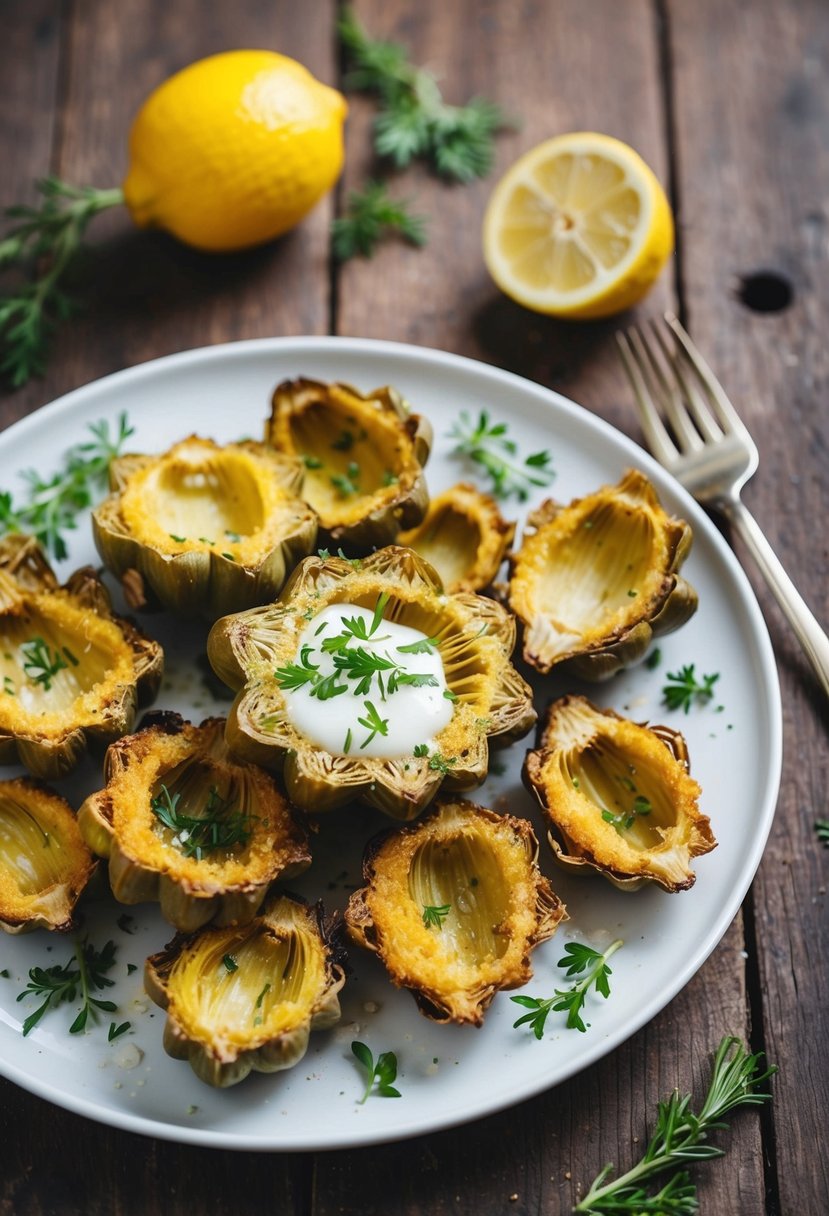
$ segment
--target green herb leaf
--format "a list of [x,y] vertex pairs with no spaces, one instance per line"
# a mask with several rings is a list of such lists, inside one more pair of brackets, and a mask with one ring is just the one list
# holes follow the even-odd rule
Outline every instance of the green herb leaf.
[[66,271],[80,249],[88,223],[101,211],[124,202],[121,189],[76,188],[52,176],[35,183],[41,199],[36,206],[17,205],[6,209],[5,216],[14,222],[0,242],[0,267],[19,266],[29,273],[11,294],[0,297],[0,371],[15,388],[45,371],[52,336],[58,324],[74,312],[74,303],[61,286]]
[[407,644],[396,646],[394,649],[400,653],[415,655],[425,653],[432,653],[440,647],[439,639],[431,637],[427,637]]
[[353,1041],[351,1045],[352,1053],[366,1071],[368,1079],[364,1093],[358,1102],[363,1105],[373,1090],[378,1096],[396,1098],[402,1095],[392,1084],[397,1078],[397,1060],[395,1054],[391,1052],[382,1053],[375,1064],[372,1052],[364,1043]]
[[224,954],[222,961],[225,968],[228,973],[232,973],[238,970],[238,964],[234,956],[230,954]]
[[51,682],[60,670],[67,670],[67,663],[57,649],[52,650],[42,637],[36,637],[21,644],[20,649],[26,660],[23,664],[23,669],[31,682],[42,686],[46,692],[51,689]]
[[424,158],[438,174],[450,180],[467,182],[487,174],[492,166],[494,134],[513,124],[496,104],[481,98],[474,98],[464,106],[449,105],[444,101],[434,74],[409,63],[405,48],[395,43],[376,40],[369,37],[350,9],[346,9],[339,22],[338,30],[350,70],[346,77],[346,88],[375,93],[379,98],[381,107],[374,126],[375,149],[379,156],[389,158],[397,168],[405,167],[415,158]]
[[422,919],[424,926],[429,927],[442,928],[443,922],[448,915],[451,909],[451,904],[441,905],[442,906],[424,905]]
[[41,1005],[23,1021],[22,1034],[27,1036],[48,1010],[62,1003],[72,1003],[80,996],[81,1008],[70,1027],[70,1033],[78,1033],[85,1028],[89,1019],[96,1022],[98,1012],[115,1012],[117,1008],[114,1002],[97,999],[91,993],[114,986],[107,974],[114,965],[116,948],[114,942],[108,941],[100,952],[96,950],[87,939],[76,939],[73,956],[66,964],[44,968],[36,967],[29,970],[29,983],[16,999],[21,1001],[31,994],[46,997]]
[[713,698],[715,684],[719,678],[719,673],[703,675],[700,683],[695,676],[695,663],[683,666],[678,672],[668,674],[666,679],[670,682],[662,688],[663,703],[671,710],[681,709],[687,714],[695,700],[700,705],[705,704]]
[[526,501],[531,487],[547,487],[556,476],[550,465],[551,459],[550,452],[542,451],[521,459],[515,442],[508,438],[508,427],[506,423],[492,423],[487,410],[481,410],[476,423],[465,410],[460,415],[459,420],[447,435],[456,441],[452,454],[465,457],[484,470],[490,479],[492,492],[496,497],[505,499],[513,495],[520,501]]
[[131,1028],[131,1023],[127,1021],[117,1026],[115,1022],[111,1022],[108,1031],[108,1041],[112,1042],[126,1032]]
[[446,776],[457,763],[457,757],[444,757],[439,750],[431,756],[428,766],[430,770],[437,771]]
[[709,1132],[727,1128],[723,1120],[725,1115],[744,1105],[758,1106],[770,1100],[771,1095],[756,1088],[777,1071],[773,1066],[761,1072],[762,1053],[751,1054],[736,1038],[728,1036],[722,1039],[715,1055],[709,1087],[699,1113],[691,1109],[692,1095],[675,1090],[665,1102],[659,1102],[655,1127],[642,1158],[627,1172],[613,1179],[613,1166],[606,1165],[593,1181],[588,1191],[573,1210],[598,1216],[677,1213],[681,1216],[693,1216],[698,1210],[695,1190],[685,1169],[679,1169],[659,1192],[648,1194],[641,1184],[670,1168],[722,1156],[724,1151],[709,1141]]
[[429,747],[425,744],[416,744],[413,750],[413,755],[417,758],[425,758],[429,753]]
[[207,801],[199,814],[188,814],[178,806],[182,797],[178,792],[171,794],[166,785],[162,784],[158,795],[151,799],[151,809],[161,824],[173,833],[173,843],[185,857],[194,857],[198,861],[206,854],[219,849],[228,849],[236,845],[246,845],[252,833],[255,817],[249,813],[231,809],[229,800],[220,795],[216,786],[210,788]]
[[333,256],[341,263],[359,255],[366,258],[372,257],[378,244],[392,234],[397,234],[410,244],[420,247],[426,243],[425,219],[410,212],[408,200],[394,200],[388,193],[386,186],[382,182],[369,181],[363,191],[351,191],[348,197],[345,214],[331,222]]
[[825,847],[829,848],[829,821],[825,820],[816,820],[814,826],[818,839]]
[[357,719],[358,723],[366,728],[370,733],[360,746],[361,750],[370,744],[376,735],[387,736],[388,732],[388,719],[381,718],[376,708],[371,701],[365,701],[364,706],[366,713],[366,717]]
[[517,1028],[528,1024],[539,1041],[543,1036],[547,1017],[551,1011],[567,1012],[567,1028],[576,1029],[584,1033],[587,1029],[581,1015],[588,991],[593,985],[599,994],[606,998],[610,995],[609,977],[612,973],[606,962],[624,943],[618,939],[604,952],[600,953],[581,943],[568,943],[565,947],[565,955],[557,964],[564,968],[567,979],[583,974],[584,978],[568,989],[555,991],[551,998],[538,998],[527,996],[515,996],[510,999],[530,1011],[517,1019],[513,1026]]
[[65,453],[62,469],[45,480],[35,469],[26,470],[22,475],[27,487],[25,501],[15,504],[9,491],[0,491],[0,532],[26,533],[34,536],[52,556],[61,561],[69,555],[64,533],[77,528],[76,518],[79,512],[92,505],[96,491],[105,491],[110,462],[120,451],[133,429],[128,423],[126,412],[119,415],[115,433],[111,438],[108,421],[102,420],[88,426],[92,439],[74,446]]

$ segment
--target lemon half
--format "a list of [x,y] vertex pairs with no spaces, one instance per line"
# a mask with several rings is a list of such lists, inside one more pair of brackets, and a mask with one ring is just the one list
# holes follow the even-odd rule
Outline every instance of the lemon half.
[[604,317],[631,307],[648,292],[674,248],[673,216],[662,185],[641,157],[623,142],[598,133],[581,132],[559,136],[542,143],[521,157],[498,183],[491,197],[484,220],[483,249],[487,267],[498,286],[515,301],[535,311],[571,319]]

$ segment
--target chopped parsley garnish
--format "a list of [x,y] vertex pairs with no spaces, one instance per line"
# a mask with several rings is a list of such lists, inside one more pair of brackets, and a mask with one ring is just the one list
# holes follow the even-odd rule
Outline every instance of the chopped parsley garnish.
[[201,815],[189,815],[179,807],[181,796],[178,792],[172,794],[163,783],[160,787],[160,793],[151,799],[151,809],[160,823],[174,833],[173,843],[186,856],[201,860],[206,853],[247,843],[252,833],[253,816],[249,813],[231,809],[229,801],[220,795],[216,786],[210,788],[207,801]]
[[365,701],[364,706],[366,713],[366,717],[357,719],[358,723],[370,732],[366,738],[360,746],[361,750],[370,744],[376,735],[387,736],[388,732],[388,719],[381,718],[376,708],[371,701]]
[[539,1041],[543,1036],[547,1017],[551,1011],[567,1012],[567,1028],[586,1032],[586,1026],[581,1015],[589,989],[593,986],[599,994],[606,998],[610,996],[609,977],[612,973],[606,962],[624,943],[617,939],[603,954],[581,943],[568,943],[565,947],[565,955],[556,965],[565,969],[565,974],[568,979],[578,975],[584,976],[571,987],[563,990],[556,989],[551,998],[537,998],[526,996],[513,996],[511,1000],[529,1010],[513,1024],[514,1028],[528,1024]]
[[662,689],[663,703],[671,710],[681,709],[687,714],[695,701],[701,705],[706,704],[714,697],[714,686],[720,677],[718,673],[703,675],[698,682],[695,673],[695,664],[682,666],[678,672],[667,674],[668,683]]
[[457,761],[457,757],[444,757],[439,750],[429,759],[429,770],[437,771],[444,775],[448,774]]
[[451,904],[447,904],[439,906],[424,905],[422,920],[425,927],[434,927],[438,929],[442,928],[443,922],[449,914],[451,908]]
[[[51,689],[52,681],[59,671],[67,669],[68,664],[63,654],[56,648],[52,649],[43,638],[39,636],[21,644],[20,649],[24,657],[23,670],[33,684],[40,685],[46,692]],[[71,657],[74,666],[78,661],[67,651],[67,657]]]
[[517,444],[507,437],[508,427],[507,423],[492,423],[487,410],[481,410],[476,424],[466,410],[461,413],[458,421],[447,436],[456,441],[452,455],[464,456],[483,469],[490,479],[492,492],[496,497],[505,499],[513,495],[520,501],[526,501],[531,488],[549,486],[556,475],[550,466],[551,458],[549,451],[540,451],[523,458],[519,455]]
[[429,755],[429,747],[425,744],[416,744],[413,750],[413,755],[417,758],[423,758]]
[[400,1097],[400,1093],[392,1084],[397,1078],[397,1061],[394,1052],[381,1053],[376,1062],[370,1049],[363,1042],[353,1041],[351,1045],[352,1053],[366,1071],[368,1080],[364,1093],[359,1101],[362,1105],[373,1091],[377,1096],[393,1098]]

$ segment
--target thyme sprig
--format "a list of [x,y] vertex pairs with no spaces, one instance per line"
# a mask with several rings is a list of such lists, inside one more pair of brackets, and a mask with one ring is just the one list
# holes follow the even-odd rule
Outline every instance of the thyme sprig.
[[709,1087],[699,1113],[691,1109],[692,1095],[675,1090],[668,1100],[658,1104],[656,1125],[642,1159],[624,1174],[612,1180],[613,1165],[606,1165],[593,1181],[588,1191],[574,1209],[576,1213],[609,1214],[675,1213],[679,1216],[691,1216],[698,1211],[695,1188],[684,1169],[680,1169],[658,1193],[648,1194],[641,1184],[668,1169],[722,1156],[725,1151],[708,1141],[709,1132],[727,1128],[723,1117],[742,1105],[758,1106],[771,1099],[771,1094],[757,1088],[778,1070],[773,1066],[761,1072],[762,1053],[749,1053],[736,1037],[727,1036],[722,1039],[715,1054]]
[[364,1104],[369,1096],[373,1092],[382,1097],[397,1098],[402,1096],[392,1084],[397,1078],[397,1060],[394,1052],[385,1052],[380,1054],[376,1062],[370,1049],[361,1041],[352,1041],[351,1048],[353,1055],[365,1069],[368,1077],[367,1085],[359,1103]]
[[0,269],[14,265],[29,271],[29,277],[10,294],[0,296],[0,371],[13,387],[19,387],[45,370],[51,338],[58,324],[70,316],[76,306],[63,287],[66,272],[81,246],[88,224],[100,211],[124,203],[121,189],[77,188],[52,176],[35,183],[41,200],[34,206],[16,205],[5,209],[5,216],[14,222],[0,242]]
[[33,468],[22,473],[27,486],[26,501],[15,504],[9,491],[0,491],[0,534],[7,532],[27,533],[36,537],[47,551],[60,561],[69,555],[64,533],[76,529],[78,513],[93,504],[96,493],[105,490],[110,461],[120,453],[127,438],[134,433],[125,411],[121,412],[112,436],[108,420],[101,420],[88,426],[92,439],[73,446],[65,454],[62,469],[46,479]]
[[21,644],[20,649],[24,658],[23,669],[30,681],[47,691],[51,691],[52,681],[59,671],[68,669],[69,662],[77,666],[78,660],[68,648],[63,648],[63,653],[56,648],[52,649],[42,637],[37,636]]
[[442,906],[424,905],[423,909],[422,920],[425,927],[434,927],[441,930],[444,921],[449,914],[451,908],[451,904],[441,905]]
[[378,156],[390,159],[397,168],[405,167],[417,158],[425,160],[442,178],[465,183],[487,175],[492,165],[495,133],[516,124],[494,103],[478,96],[462,106],[451,105],[445,102],[433,73],[409,63],[407,49],[397,43],[373,39],[367,34],[350,9],[346,9],[338,22],[339,37],[346,54],[349,70],[345,82],[346,88],[375,94],[380,99],[380,111],[374,122],[374,146]]
[[206,854],[218,849],[226,849],[238,844],[245,846],[252,835],[254,817],[250,813],[231,809],[230,800],[222,797],[215,786],[210,787],[207,800],[201,815],[190,815],[179,807],[181,796],[179,792],[171,793],[165,784],[161,784],[159,794],[151,799],[151,809],[158,820],[174,834],[173,842],[181,851],[185,857],[194,857],[198,862]]
[[667,674],[667,683],[662,690],[663,703],[671,710],[682,709],[687,715],[694,701],[701,705],[708,703],[714,697],[714,686],[719,678],[719,673],[703,675],[699,681],[695,674],[695,663],[682,666],[677,672]]
[[115,944],[111,940],[99,951],[86,938],[75,940],[73,957],[66,963],[45,968],[35,967],[29,970],[29,983],[16,999],[21,1001],[31,994],[46,997],[41,1005],[23,1021],[22,1034],[26,1037],[48,1010],[64,1003],[72,1003],[80,996],[81,1008],[68,1030],[70,1034],[77,1034],[84,1030],[89,1020],[96,1021],[98,1012],[114,1013],[118,1008],[114,1002],[93,997],[92,993],[114,986],[114,981],[107,976],[115,962]]
[[543,450],[522,458],[514,440],[508,438],[508,424],[492,422],[487,410],[481,410],[476,422],[467,411],[462,411],[458,421],[448,433],[448,438],[456,440],[452,455],[464,456],[483,469],[490,479],[492,492],[497,498],[506,499],[513,495],[521,502],[526,501],[531,488],[549,486],[556,475],[550,466],[552,457],[548,451]]
[[564,968],[567,979],[582,974],[583,978],[567,989],[556,989],[551,998],[538,998],[527,996],[513,996],[511,1000],[530,1011],[513,1022],[514,1029],[528,1024],[539,1041],[543,1036],[546,1022],[550,1011],[567,1012],[567,1028],[586,1032],[587,1028],[582,1017],[582,1010],[591,986],[606,999],[610,994],[609,978],[612,972],[607,962],[624,943],[618,939],[601,953],[581,943],[570,942],[565,947],[565,956],[558,961],[558,966]]

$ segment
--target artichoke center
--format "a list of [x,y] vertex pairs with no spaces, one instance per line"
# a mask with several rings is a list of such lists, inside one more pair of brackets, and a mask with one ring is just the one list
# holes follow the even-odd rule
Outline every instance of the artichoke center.
[[210,764],[188,759],[159,777],[152,786],[150,807],[155,819],[154,830],[186,856],[199,861],[205,856],[213,860],[243,854],[253,833],[254,818],[245,784],[216,771]]
[[293,415],[290,424],[292,445],[306,464],[306,474],[303,486],[303,497],[323,517],[340,511],[356,498],[372,494],[394,482],[400,461],[395,444],[395,435],[384,427],[375,427],[369,432],[370,419],[346,413],[321,402],[315,402]]
[[6,617],[0,625],[0,699],[14,698],[13,704],[28,713],[56,715],[71,708],[81,696],[106,679],[115,661],[115,655],[106,648],[102,640],[89,637],[87,614],[63,627],[51,617],[34,610],[25,617]]
[[602,820],[618,832],[632,848],[645,850],[658,847],[675,824],[675,812],[672,800],[653,762],[623,750],[607,737],[598,736],[574,759],[571,755],[569,767],[574,788],[594,805]]
[[324,978],[324,961],[310,935],[295,927],[276,933],[257,924],[246,930],[235,929],[219,930],[200,935],[177,959],[170,976],[170,986],[179,1016],[191,1035],[210,1045],[225,1043],[244,1044],[252,1040],[270,1038],[305,1022]]
[[481,541],[481,531],[478,521],[447,506],[434,520],[426,533],[417,539],[417,551],[436,569],[446,587],[461,581],[474,563]]
[[0,800],[0,866],[15,885],[22,896],[32,896],[61,881],[65,874],[65,861],[62,867],[62,842],[53,833],[43,828],[31,811],[14,798],[3,796]]
[[477,833],[466,833],[453,838],[428,839],[414,852],[408,876],[409,895],[423,914],[425,924],[431,919],[442,952],[464,965],[481,966],[502,957],[508,948],[510,939],[506,925],[509,913],[510,892],[503,873],[491,848]]
[[382,615],[389,596],[379,596],[374,611],[354,604],[330,604],[312,618],[300,635],[294,660],[276,670],[275,677],[285,699],[287,716],[299,734],[336,756],[399,758],[409,755],[426,754],[435,748],[435,737],[452,720],[454,695],[448,688],[438,641],[419,630],[387,619]]
[[632,612],[638,598],[646,594],[653,579],[655,534],[653,522],[649,515],[612,502],[594,510],[555,544],[548,553],[538,587],[537,610],[554,621],[560,634],[581,636],[597,631],[605,633],[617,618],[622,621]]

